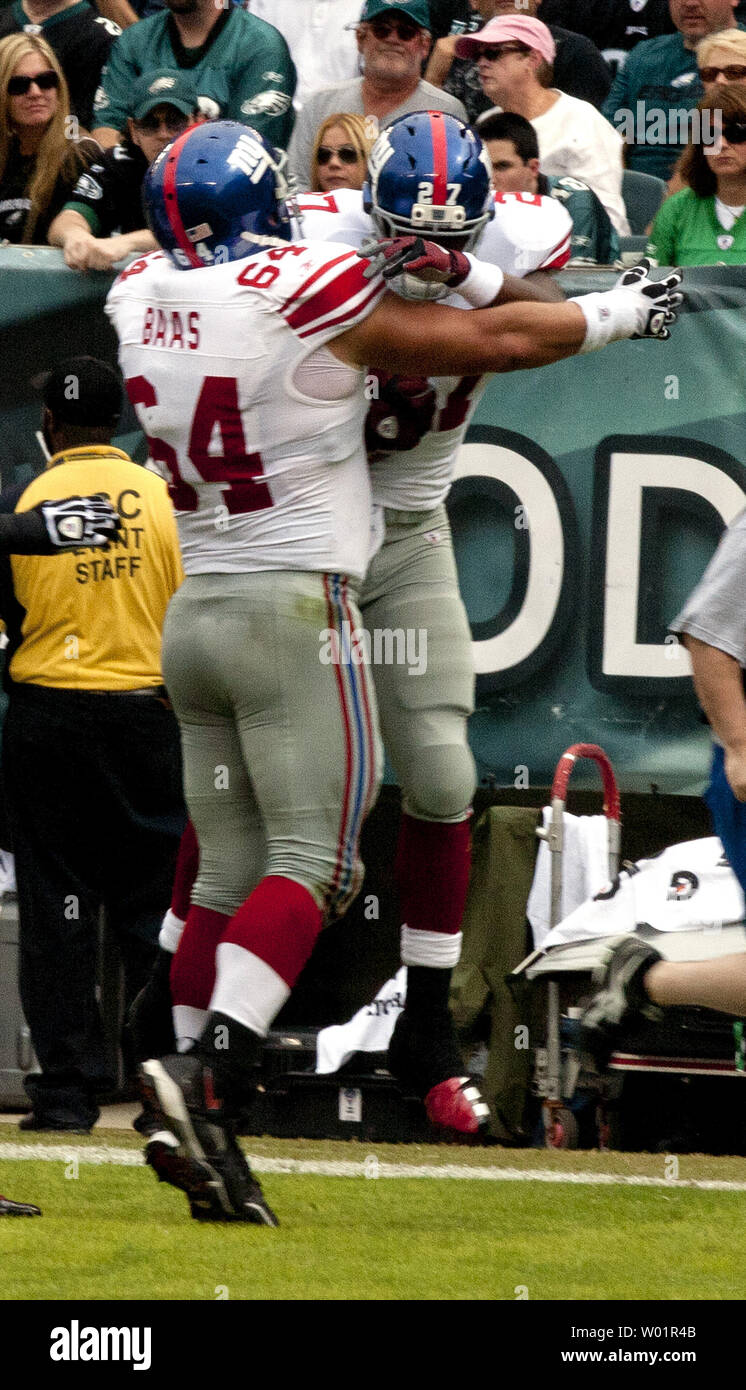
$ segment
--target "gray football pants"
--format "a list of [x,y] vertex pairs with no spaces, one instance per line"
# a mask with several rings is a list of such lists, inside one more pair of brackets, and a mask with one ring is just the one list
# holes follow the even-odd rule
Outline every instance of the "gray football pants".
[[358,851],[359,833],[380,786],[382,755],[372,680],[347,638],[361,623],[353,586],[341,576],[302,572],[193,575],[187,578],[170,603],[164,627],[163,673],[181,730],[186,802],[200,843],[200,866],[192,902],[231,916],[264,875],[283,875],[306,886],[329,920],[345,911],[361,885],[363,870]]
[[460,595],[450,528],[444,505],[426,513],[386,510],[386,540],[369,567],[361,594],[362,619],[368,632],[383,741],[402,790],[405,811],[420,819],[454,822],[467,818],[477,776],[467,737],[467,719],[473,711],[474,678],[470,627]]

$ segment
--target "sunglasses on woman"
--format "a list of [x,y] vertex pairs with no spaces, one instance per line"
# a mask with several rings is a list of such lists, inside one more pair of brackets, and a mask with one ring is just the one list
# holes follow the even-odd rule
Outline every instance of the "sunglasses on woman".
[[497,61],[506,54],[511,53],[526,53],[530,51],[527,47],[520,45],[499,44],[501,45],[485,45],[476,50],[475,55],[476,60],[483,58],[491,62]]
[[740,65],[736,64],[721,68],[713,66],[704,67],[699,69],[699,75],[703,83],[708,84],[715,82],[718,76],[722,74],[728,81],[738,81],[746,78],[746,65]]
[[746,123],[738,122],[725,122],[722,127],[722,136],[727,140],[729,144],[738,145],[746,143]]
[[59,79],[57,73],[52,70],[46,70],[32,77],[24,76],[14,76],[9,79],[7,92],[11,96],[27,95],[33,83],[42,90],[49,90],[59,88]]
[[359,152],[353,145],[344,145],[336,149],[324,146],[320,146],[317,152],[317,162],[319,166],[323,166],[329,163],[333,156],[337,156],[344,165],[352,165],[358,162],[361,157]]

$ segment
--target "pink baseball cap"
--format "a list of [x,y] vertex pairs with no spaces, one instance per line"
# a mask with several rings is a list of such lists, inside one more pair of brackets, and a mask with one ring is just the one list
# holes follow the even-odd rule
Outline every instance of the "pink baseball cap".
[[553,64],[556,53],[556,47],[550,30],[543,22],[528,16],[498,16],[492,19],[477,33],[459,38],[455,47],[456,55],[461,58],[473,58],[482,47],[513,41],[523,43],[529,48],[536,50],[549,65]]

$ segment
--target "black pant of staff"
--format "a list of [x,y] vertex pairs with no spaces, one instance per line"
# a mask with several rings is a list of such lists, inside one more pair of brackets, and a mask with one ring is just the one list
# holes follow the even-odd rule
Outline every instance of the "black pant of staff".
[[3,732],[3,772],[17,874],[20,935],[20,996],[41,1071],[25,1078],[37,1126],[89,1128],[99,1116],[97,1097],[115,1084],[106,1059],[102,1022],[96,998],[96,953],[99,912],[102,905],[119,941],[125,969],[128,1000],[142,987],[156,953],[159,924],[170,901],[174,862],[185,821],[178,726],[161,689],[152,693],[82,692],[13,685]]

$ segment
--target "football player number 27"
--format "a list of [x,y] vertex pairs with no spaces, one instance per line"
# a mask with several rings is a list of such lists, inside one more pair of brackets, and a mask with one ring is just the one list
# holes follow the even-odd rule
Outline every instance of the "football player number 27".
[[[208,376],[204,378],[193,416],[187,453],[190,461],[205,482],[223,484],[223,502],[228,513],[234,515],[265,509],[273,504],[267,483],[261,480],[263,462],[260,453],[247,453],[238,401],[238,386],[236,378]],[[196,511],[199,501],[197,489],[181,476],[176,450],[166,441],[146,435],[151,458],[165,466],[171,478],[169,490],[174,507],[179,511]],[[157,403],[156,391],[145,376],[134,376],[124,383],[132,406],[154,407]],[[208,452],[216,428],[222,441],[222,453],[218,455]]]

